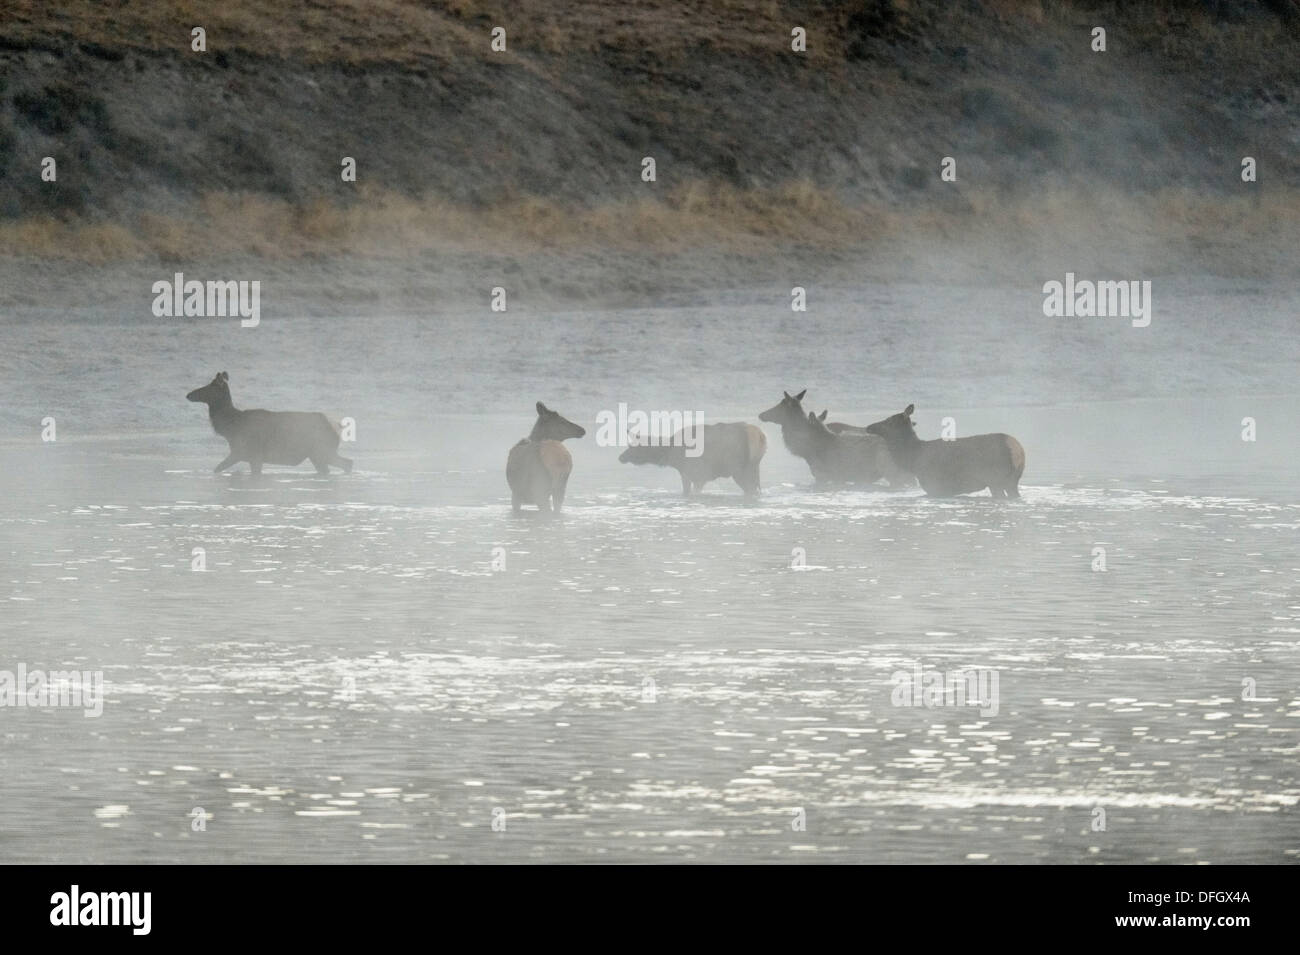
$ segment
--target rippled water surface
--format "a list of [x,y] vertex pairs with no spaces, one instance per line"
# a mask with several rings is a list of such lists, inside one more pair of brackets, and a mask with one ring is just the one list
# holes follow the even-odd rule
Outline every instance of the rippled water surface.
[[[236,332],[203,331],[240,404],[316,408],[357,416],[356,472],[322,481],[306,470],[215,477],[209,470],[226,450],[183,394],[219,370],[125,321],[43,326],[32,318],[8,329],[18,381],[0,445],[6,499],[0,512],[0,667],[103,670],[108,690],[103,716],[88,720],[77,709],[0,709],[0,860],[11,862],[483,861],[1294,862],[1300,850],[1300,501],[1294,491],[1296,398],[1223,398],[1228,369],[1170,390],[1119,389],[1101,365],[1071,369],[1070,382],[1100,375],[1095,393],[1056,394],[1050,370],[1032,369],[1037,400],[988,400],[968,381],[917,412],[924,433],[950,412],[966,432],[1001,428],[1019,434],[1030,455],[1021,504],[976,497],[944,502],[888,490],[817,491],[770,427],[763,500],[749,507],[728,480],[685,502],[672,472],[618,465],[616,451],[579,441],[565,517],[512,516],[502,472],[506,448],[531,425],[531,400],[543,397],[580,424],[638,392],[561,380],[568,358],[527,361],[478,343],[398,358],[390,343],[412,324],[371,325],[392,359],[383,394],[369,378],[331,386],[329,407],[314,369],[342,366],[353,343],[317,343],[313,367],[284,371],[296,329],[270,326],[261,352]],[[818,411],[842,393],[845,417],[881,416],[914,397],[898,369],[877,386],[829,365],[845,357],[814,347],[788,355],[807,377],[746,369],[711,377],[698,356],[699,389],[679,399],[715,420],[752,420],[786,388],[809,386]],[[894,706],[894,673],[920,667],[938,672],[987,667],[998,675],[998,706]],[[624,315],[554,325],[578,352],[615,340]],[[920,389],[941,390],[919,345],[909,357]],[[59,417],[59,441],[38,441],[43,413]],[[468,377],[462,349],[480,356],[493,374]],[[494,401],[494,383],[513,373],[528,382]],[[1240,441],[1241,417],[1259,418],[1261,440]],[[1284,389],[1282,367],[1267,366],[1265,388]],[[645,390],[662,397],[679,366]],[[92,337],[97,355],[71,358]]]

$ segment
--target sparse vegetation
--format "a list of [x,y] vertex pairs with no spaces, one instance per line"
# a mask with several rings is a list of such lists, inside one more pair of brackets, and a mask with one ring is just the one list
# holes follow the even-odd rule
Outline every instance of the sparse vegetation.
[[[79,0],[57,5],[18,0],[0,27],[0,254],[90,260],[207,255],[396,255],[450,245],[489,250],[583,246],[677,250],[690,245],[749,253],[790,247],[864,250],[942,240],[1027,248],[1052,234],[1122,243],[1138,252],[1222,256],[1227,245],[1294,243],[1300,196],[1300,158],[1286,135],[1300,117],[1300,24],[1289,3],[1100,3],[1024,0],[952,3],[939,0],[723,0],[611,4],[598,0],[406,0],[200,4],[149,0],[120,7]],[[1260,187],[1244,190],[1237,165],[1247,150],[1261,165]],[[1101,19],[1108,26],[1108,53],[1088,50],[1088,29]],[[39,181],[39,161],[49,154],[61,163],[58,186]],[[358,159],[358,184],[340,183],[337,163],[346,154]],[[491,53],[487,33],[498,23],[508,29],[509,53]],[[641,156],[657,156],[659,183],[638,181]],[[939,158],[957,157],[958,182],[939,182]],[[788,50],[793,25],[808,29],[808,54]],[[190,52],[189,30],[207,29],[209,53]]]

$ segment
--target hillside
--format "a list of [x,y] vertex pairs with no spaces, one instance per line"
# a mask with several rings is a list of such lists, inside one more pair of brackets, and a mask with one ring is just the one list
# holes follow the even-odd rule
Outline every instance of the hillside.
[[[107,261],[212,255],[409,254],[420,250],[621,249],[676,254],[693,245],[739,254],[917,248],[913,265],[944,244],[1014,257],[1064,235],[1083,257],[1122,238],[1122,255],[1170,268],[1186,264],[1274,272],[1291,264],[1300,200],[1300,21],[1294,2],[1145,3],[735,0],[609,2],[355,0],[199,3],[7,0],[0,21],[0,254]],[[1259,183],[1242,184],[1239,163],[1246,154],[1258,161]],[[44,155],[58,159],[57,184],[38,177]],[[340,181],[343,156],[357,159],[357,183]],[[789,49],[793,26],[807,29],[807,53]],[[944,156],[957,159],[957,182],[939,181]],[[1093,25],[1107,29],[1107,52],[1090,49]],[[490,30],[506,28],[508,51],[490,50]],[[207,31],[207,52],[190,50],[190,29]],[[639,177],[644,156],[657,160],[657,182]]]

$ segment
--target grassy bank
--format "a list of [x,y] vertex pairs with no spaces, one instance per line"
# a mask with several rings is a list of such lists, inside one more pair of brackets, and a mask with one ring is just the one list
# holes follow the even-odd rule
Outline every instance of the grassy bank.
[[[588,248],[659,256],[695,246],[725,256],[840,256],[868,261],[986,256],[994,272],[1042,254],[1127,262],[1132,267],[1275,271],[1294,244],[1300,192],[1300,32],[1291,2],[1123,3],[916,0],[639,2],[341,0],[211,5],[147,0],[120,7],[82,0],[56,5],[18,0],[0,25],[0,255],[89,262],[206,257],[400,256],[450,250],[517,253]],[[1242,183],[1239,163],[1248,154],[1258,163],[1259,182]],[[46,155],[58,162],[58,181],[43,183],[38,173]],[[807,53],[789,49],[794,26],[808,30]],[[490,29],[507,29],[508,50],[491,51]],[[357,159],[357,183],[339,176],[343,156]],[[207,52],[189,48],[193,26],[207,30]],[[1107,52],[1091,50],[1091,29],[1107,29]],[[657,160],[657,182],[640,180],[644,156]],[[957,182],[940,181],[944,156],[956,159]]]

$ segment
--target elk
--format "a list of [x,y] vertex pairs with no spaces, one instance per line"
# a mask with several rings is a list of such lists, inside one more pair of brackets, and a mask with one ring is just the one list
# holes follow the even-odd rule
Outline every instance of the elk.
[[[795,395],[783,391],[783,399],[776,405],[759,414],[759,420],[778,424],[781,428],[783,442],[789,451],[807,462],[818,485],[830,483],[873,483],[886,477],[891,487],[910,486],[914,480],[893,461],[883,441],[867,434],[865,429],[839,422],[826,422],[824,413],[814,421],[803,411],[802,401],[807,389]],[[827,436],[859,437],[866,445],[845,444],[827,440]]]
[[264,464],[294,466],[310,458],[318,473],[327,475],[332,464],[350,473],[353,462],[337,453],[340,437],[340,427],[320,412],[276,412],[259,409],[240,410],[234,406],[228,383],[230,376],[223,370],[208,384],[187,394],[188,401],[207,403],[212,428],[227,440],[231,453],[213,469],[217,474],[242,461],[249,463],[252,476],[260,475]]
[[697,426],[702,430],[699,455],[689,455],[684,431],[679,431],[665,444],[637,443],[627,448],[619,457],[621,463],[660,465],[677,469],[682,482],[683,496],[687,496],[715,478],[730,477],[741,487],[747,499],[757,497],[760,492],[759,464],[766,450],[767,440],[760,428],[747,423],[731,422]]
[[1017,439],[1005,433],[988,433],[950,440],[922,440],[917,436],[912,418],[915,405],[909,404],[905,410],[868,426],[868,433],[883,437],[899,466],[915,474],[927,496],[946,497],[979,491],[987,487],[994,498],[1020,498],[1018,484],[1025,466],[1025,451]]
[[810,454],[807,459],[817,484],[872,483],[888,476],[892,487],[909,483],[909,476],[897,466],[882,438],[855,430],[832,431],[826,423],[827,413],[824,409],[820,416],[810,411],[806,417],[807,436],[810,446]]
[[568,480],[572,470],[572,457],[561,442],[568,438],[582,438],[586,430],[537,401],[536,406],[538,417],[528,437],[519,441],[509,451],[506,469],[507,481],[512,491],[512,511],[519,512],[524,504],[536,505],[542,511],[561,512]]

